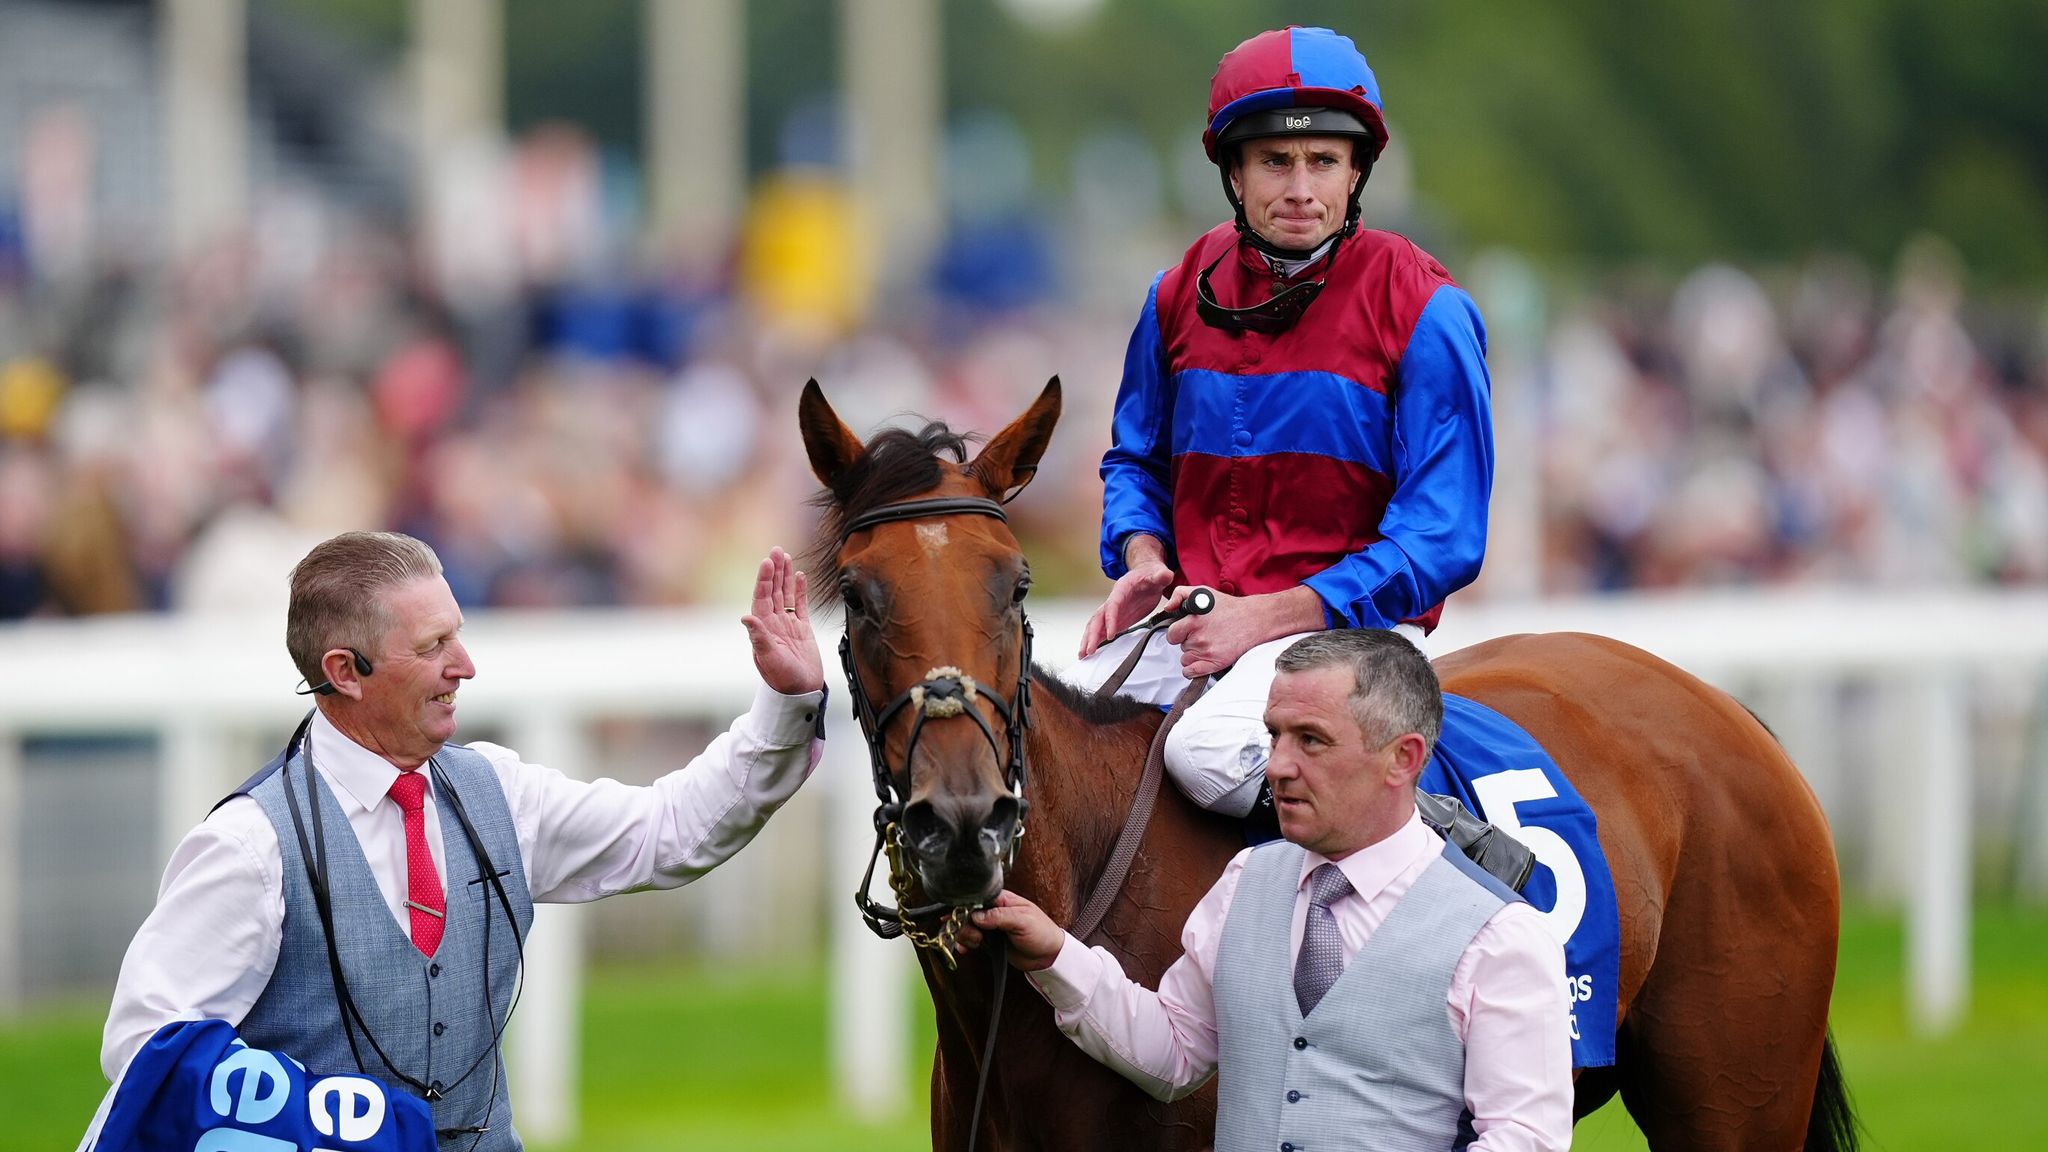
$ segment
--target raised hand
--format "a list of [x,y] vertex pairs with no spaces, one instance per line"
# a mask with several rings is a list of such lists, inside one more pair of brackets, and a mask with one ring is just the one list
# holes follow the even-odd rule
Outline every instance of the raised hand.
[[823,689],[824,683],[822,658],[808,612],[806,574],[794,569],[790,557],[778,546],[760,563],[750,611],[741,621],[748,634],[757,670],[767,686],[784,695],[797,695]]

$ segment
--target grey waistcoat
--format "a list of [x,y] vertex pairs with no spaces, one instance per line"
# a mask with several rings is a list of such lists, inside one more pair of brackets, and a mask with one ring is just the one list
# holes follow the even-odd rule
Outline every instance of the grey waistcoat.
[[[422,956],[390,913],[342,809],[317,772],[313,774],[326,841],[327,879],[342,968],[350,993],[369,1030],[397,1070],[444,1093],[431,1107],[437,1130],[488,1124],[488,1133],[443,1136],[443,1150],[520,1150],[493,1040],[503,1026],[517,979],[519,949],[533,916],[516,834],[500,783],[485,757],[452,744],[435,757],[501,877],[518,929],[517,941],[439,780],[433,782],[443,837],[447,916],[442,939],[433,958]],[[238,1030],[249,1045],[289,1053],[316,1074],[357,1069],[341,1019],[323,930],[284,788],[287,771],[310,844],[314,844],[305,756],[300,751],[280,770],[266,770],[242,789],[263,807],[276,830],[283,860],[284,914],[282,942],[274,975]],[[362,1070],[397,1091],[409,1091],[357,1029]]]
[[1474,1138],[1464,1103],[1464,1050],[1448,1019],[1446,1005],[1451,974],[1470,939],[1514,894],[1494,881],[1490,888],[1456,851],[1432,861],[1305,1020],[1296,1002],[1289,949],[1291,922],[1305,854],[1297,845],[1279,841],[1259,847],[1248,860],[1226,920],[1213,982],[1220,1041],[1216,1152],[1332,1152],[1339,1149],[1433,1152],[1466,1147]]

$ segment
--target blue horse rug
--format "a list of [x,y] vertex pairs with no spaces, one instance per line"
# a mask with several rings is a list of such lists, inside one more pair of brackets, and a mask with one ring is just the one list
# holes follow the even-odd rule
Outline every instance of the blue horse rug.
[[1537,862],[1522,894],[1564,942],[1574,1067],[1610,1066],[1615,1062],[1619,952],[1618,908],[1612,877],[1599,842],[1594,813],[1549,756],[1528,734],[1501,714],[1471,700],[1445,694],[1443,727],[1431,759],[1424,767],[1418,786],[1428,792],[1457,797],[1466,807],[1523,842],[1533,853]]
[[225,1020],[202,1020],[166,1024],[146,1043],[126,1068],[92,1148],[97,1152],[192,1152],[196,1149],[241,1152],[435,1152],[436,1136],[428,1103],[365,1075],[312,1075],[288,1055],[248,1047]]

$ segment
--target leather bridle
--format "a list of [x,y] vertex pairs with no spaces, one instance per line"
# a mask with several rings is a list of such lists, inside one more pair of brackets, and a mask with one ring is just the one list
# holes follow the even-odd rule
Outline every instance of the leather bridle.
[[[967,911],[941,903],[904,907],[909,881],[903,857],[901,817],[910,799],[910,773],[918,741],[928,721],[964,715],[972,719],[1005,769],[1005,784],[1018,806],[1013,829],[1002,851],[1006,868],[1013,860],[1028,810],[1025,744],[1029,723],[1032,626],[1024,617],[1017,686],[1013,702],[953,666],[937,666],[878,710],[864,687],[851,647],[851,615],[839,646],[853,708],[868,748],[878,804],[874,817],[877,840],[855,901],[865,924],[884,940],[908,935],[917,945],[940,952],[949,967],[954,965],[953,938]],[[885,504],[854,517],[844,529],[840,547],[855,533],[886,523],[955,515],[980,515],[1008,522],[1000,503],[980,497],[936,497]],[[900,776],[891,769],[882,741],[888,724],[905,712],[913,718]],[[885,852],[889,856],[896,906],[879,903],[868,896],[876,862]],[[1001,741],[977,704],[986,701],[1006,730]],[[945,920],[936,933],[916,929],[914,921],[943,913]]]

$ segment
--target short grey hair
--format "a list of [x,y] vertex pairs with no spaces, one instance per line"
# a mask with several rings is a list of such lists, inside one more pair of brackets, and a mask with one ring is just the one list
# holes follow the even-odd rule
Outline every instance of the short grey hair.
[[1443,708],[1440,684],[1427,658],[1405,637],[1394,631],[1375,629],[1335,629],[1309,635],[1289,646],[1275,661],[1277,672],[1292,673],[1346,666],[1353,672],[1353,686],[1348,698],[1350,710],[1369,746],[1382,745],[1410,731],[1421,735],[1432,750],[1441,728]]
[[394,532],[345,532],[320,543],[292,569],[285,644],[293,662],[310,685],[326,680],[320,661],[325,653],[336,648],[371,649],[391,624],[381,599],[385,590],[417,580],[441,576],[442,566],[433,550],[420,540]]

